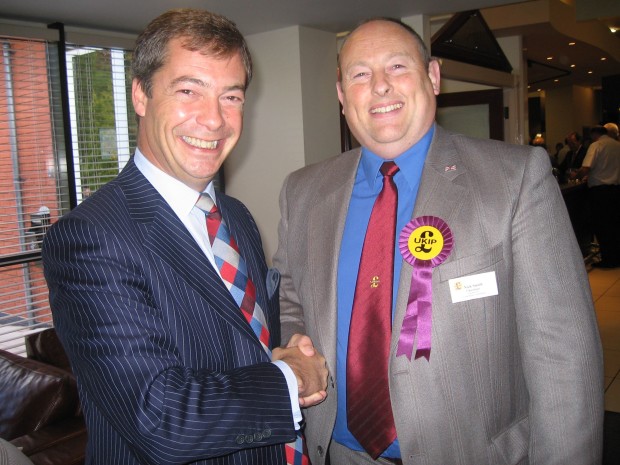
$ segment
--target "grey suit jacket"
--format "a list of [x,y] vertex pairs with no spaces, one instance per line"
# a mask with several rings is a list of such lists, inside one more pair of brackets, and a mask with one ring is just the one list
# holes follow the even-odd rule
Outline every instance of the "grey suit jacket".
[[[542,150],[452,134],[437,126],[423,171],[413,216],[432,215],[444,219],[454,235],[454,248],[445,262],[432,270],[432,352],[429,361],[395,355],[406,307],[412,271],[410,264],[403,263],[394,320],[390,361],[390,392],[403,461],[406,465],[561,464],[598,464],[602,453],[603,387],[602,351],[587,276],[558,185],[551,173],[548,157]],[[313,465],[324,464],[336,414],[336,353],[337,263],[347,209],[360,153],[357,149],[293,173],[286,179],[280,197],[281,214],[279,247],[273,263],[282,273],[280,293],[283,343],[294,333],[307,333],[326,358],[331,375],[327,401],[306,411],[306,436]],[[494,271],[499,295],[452,304],[448,279]]]

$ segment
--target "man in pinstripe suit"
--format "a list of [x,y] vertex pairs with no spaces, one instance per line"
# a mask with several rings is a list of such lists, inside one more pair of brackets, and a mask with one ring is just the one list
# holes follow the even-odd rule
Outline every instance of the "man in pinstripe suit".
[[[225,18],[204,11],[184,9],[167,12],[153,21],[138,38],[134,54],[132,98],[139,119],[138,150],[119,176],[55,224],[44,241],[43,258],[55,326],[76,373],[89,434],[86,463],[93,464],[284,464],[284,443],[294,440],[301,418],[299,406],[309,407],[324,400],[327,374],[323,358],[307,343],[303,351],[296,347],[278,349],[279,342],[278,274],[267,269],[257,228],[248,210],[237,200],[215,192],[211,181],[241,133],[244,95],[251,78],[251,61],[244,39],[233,24]],[[236,242],[256,289],[256,301],[263,310],[271,335],[272,361],[259,342],[218,273],[205,225],[205,214],[194,205],[201,192],[211,194]]]

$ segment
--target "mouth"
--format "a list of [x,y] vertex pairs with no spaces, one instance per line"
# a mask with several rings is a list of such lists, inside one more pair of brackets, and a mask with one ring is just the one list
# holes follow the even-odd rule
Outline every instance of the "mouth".
[[181,139],[189,145],[197,148],[204,149],[216,149],[218,145],[219,140],[210,141],[188,136],[181,136]]
[[401,103],[396,103],[398,104],[386,105],[388,106],[378,107],[370,110],[371,115],[372,114],[383,114],[391,112],[399,109],[405,106]]

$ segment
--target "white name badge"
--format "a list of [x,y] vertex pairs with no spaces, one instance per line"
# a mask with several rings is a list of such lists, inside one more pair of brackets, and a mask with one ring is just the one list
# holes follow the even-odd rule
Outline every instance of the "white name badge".
[[496,295],[498,294],[496,276],[495,272],[489,272],[456,278],[448,280],[452,302],[454,303]]

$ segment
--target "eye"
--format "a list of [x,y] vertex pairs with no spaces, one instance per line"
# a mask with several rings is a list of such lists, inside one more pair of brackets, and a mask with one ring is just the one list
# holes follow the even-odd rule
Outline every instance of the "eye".
[[236,93],[234,94],[223,95],[221,100],[227,104],[238,106],[243,105],[245,100],[244,95],[240,93]]

